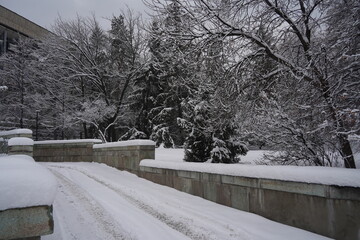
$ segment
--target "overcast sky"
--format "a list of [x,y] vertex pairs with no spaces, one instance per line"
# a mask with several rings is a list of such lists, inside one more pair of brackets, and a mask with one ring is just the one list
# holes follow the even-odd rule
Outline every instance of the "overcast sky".
[[148,12],[147,8],[141,0],[0,0],[0,5],[5,7],[34,22],[43,27],[50,29],[54,22],[58,17],[59,15],[65,20],[75,19],[77,14],[81,16],[89,16],[94,12],[100,24],[105,28],[110,29],[110,22],[105,19],[113,17],[113,15],[118,16],[122,10],[126,10],[126,6],[127,6],[136,12],[140,12],[146,19],[146,12]]

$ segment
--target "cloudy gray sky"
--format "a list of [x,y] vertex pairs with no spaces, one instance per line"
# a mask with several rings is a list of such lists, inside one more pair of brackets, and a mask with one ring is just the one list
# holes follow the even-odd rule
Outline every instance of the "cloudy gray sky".
[[94,12],[100,24],[105,28],[109,30],[110,22],[106,19],[112,17],[113,15],[118,16],[122,10],[126,10],[126,6],[135,11],[136,12],[140,12],[146,19],[146,12],[148,12],[147,8],[141,0],[0,0],[0,5],[5,7],[34,22],[41,26],[50,29],[55,20],[60,15],[65,20],[75,19],[77,14],[81,16],[89,16]]

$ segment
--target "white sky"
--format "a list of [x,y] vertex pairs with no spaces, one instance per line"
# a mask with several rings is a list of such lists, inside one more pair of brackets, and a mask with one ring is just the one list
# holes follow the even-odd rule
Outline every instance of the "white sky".
[[93,12],[101,25],[106,29],[110,29],[110,23],[108,19],[112,17],[113,15],[118,16],[122,10],[125,11],[127,6],[135,12],[138,12],[142,14],[145,19],[147,15],[146,12],[150,12],[142,1],[143,0],[0,0],[0,5],[5,7],[45,28],[50,29],[54,22],[58,18],[59,14],[64,20],[70,20],[75,19],[77,14],[81,16],[90,16]]

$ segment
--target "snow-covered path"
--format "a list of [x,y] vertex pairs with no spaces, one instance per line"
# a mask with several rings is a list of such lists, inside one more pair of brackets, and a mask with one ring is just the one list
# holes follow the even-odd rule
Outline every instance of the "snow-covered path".
[[257,215],[230,208],[163,186],[147,181],[127,172],[117,170],[103,164],[91,163],[45,163],[44,165],[50,169],[59,181],[59,189],[54,204],[55,233],[51,235],[42,237],[43,240],[52,239],[60,240],[83,239],[155,239],[159,240],[176,239],[240,239],[244,240],[257,239],[314,239],[327,239],[308,232],[271,221]]

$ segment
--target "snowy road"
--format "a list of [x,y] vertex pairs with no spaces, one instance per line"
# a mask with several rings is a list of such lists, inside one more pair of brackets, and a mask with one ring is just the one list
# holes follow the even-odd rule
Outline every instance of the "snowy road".
[[55,233],[51,235],[42,237],[43,240],[53,239],[60,240],[82,239],[86,240],[97,239],[142,239],[147,240],[154,239],[158,240],[177,239],[202,239],[206,240],[217,239],[240,239],[244,240],[261,239],[318,239],[327,239],[305,231],[274,222],[253,214],[233,209],[163,186],[147,181],[127,172],[117,170],[103,164],[91,163],[44,163],[56,177],[59,183],[59,189],[54,204]]

